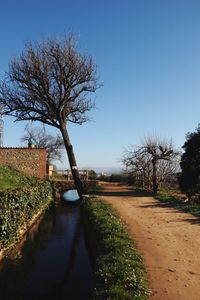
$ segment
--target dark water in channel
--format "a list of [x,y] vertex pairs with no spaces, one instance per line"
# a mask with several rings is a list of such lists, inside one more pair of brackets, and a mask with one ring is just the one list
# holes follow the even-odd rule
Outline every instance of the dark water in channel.
[[26,237],[26,241],[17,247],[10,256],[0,264],[0,299],[3,300],[38,300],[42,299],[66,300],[90,300],[91,296],[93,277],[92,268],[85,242],[85,236],[81,222],[79,206],[70,206],[63,202],[58,207],[54,208],[47,212],[42,220],[35,224]]

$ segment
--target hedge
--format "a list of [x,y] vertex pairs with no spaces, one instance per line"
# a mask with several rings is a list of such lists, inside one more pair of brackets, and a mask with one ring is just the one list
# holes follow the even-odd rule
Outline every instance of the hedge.
[[94,292],[93,299],[98,300],[141,300],[148,299],[149,293],[147,286],[147,277],[143,262],[127,232],[125,227],[117,215],[113,210],[110,205],[95,197],[86,200],[83,206],[83,215],[85,226],[89,241],[90,249],[93,249],[94,261]]
[[32,181],[30,186],[19,189],[9,190],[11,189],[0,191],[0,250],[1,250],[9,246],[18,240],[20,233],[20,229],[27,224],[32,220],[33,216],[40,212],[41,210],[45,210],[50,204],[52,200],[52,191],[50,182],[46,181],[38,180],[34,180],[34,186]]

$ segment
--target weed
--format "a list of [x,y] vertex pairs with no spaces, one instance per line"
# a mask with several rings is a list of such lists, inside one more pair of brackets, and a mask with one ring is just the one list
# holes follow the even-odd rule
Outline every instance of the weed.
[[125,226],[121,221],[118,216],[113,210],[110,205],[95,197],[91,197],[83,206],[83,212],[86,225],[86,230],[91,240],[92,239],[95,246],[95,278],[94,299],[97,300],[123,300],[130,300],[128,299],[137,300],[143,300],[148,298],[149,294],[147,286],[147,281],[146,274],[142,260],[128,234]]

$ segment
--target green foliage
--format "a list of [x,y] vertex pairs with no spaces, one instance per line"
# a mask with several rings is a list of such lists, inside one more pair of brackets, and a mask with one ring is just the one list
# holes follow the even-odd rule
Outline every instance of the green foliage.
[[[200,205],[199,203],[191,202],[185,202],[182,200],[176,197],[170,195],[164,194],[160,194],[155,198],[157,199],[161,202],[163,202],[169,205],[187,213],[190,213],[198,217],[200,217]],[[197,196],[199,201],[200,195],[195,195],[196,198]]]
[[114,173],[110,175],[102,175],[98,177],[98,180],[108,182],[116,182],[132,184],[135,183],[135,179],[134,175],[127,173]]
[[13,181],[18,184],[23,181],[22,188],[4,190],[0,191],[0,249],[7,247],[14,243],[18,239],[20,235],[19,230],[25,225],[30,222],[34,215],[43,210],[49,206],[52,199],[52,193],[51,184],[47,181],[43,181],[36,178],[29,177],[29,184],[28,181],[28,177],[23,175],[19,176],[18,180],[15,177],[15,172],[13,172],[13,177],[17,180]]
[[93,170],[89,170],[88,179],[91,180],[96,180],[97,179],[97,175],[95,171]]
[[149,293],[147,287],[147,282],[145,270],[141,258],[128,235],[125,227],[109,205],[96,198],[89,198],[83,207],[86,226],[88,233],[90,237],[90,241],[93,240],[93,249],[95,249],[95,281],[94,300],[126,300],[131,299],[136,300],[143,300],[148,298]]
[[88,188],[87,193],[89,194],[93,194],[94,195],[99,193],[103,191],[103,190],[102,186],[96,185],[97,186],[92,186]]
[[179,200],[173,196],[166,194],[162,194],[158,193],[160,194],[156,196],[156,200],[157,199],[161,202],[168,202],[172,204],[172,203],[174,204],[178,204],[179,202]]
[[194,133],[189,133],[186,137],[186,141],[182,147],[185,151],[182,156],[180,164],[182,171],[179,177],[179,183],[182,191],[187,193],[188,197],[190,197],[195,194],[200,192],[200,154],[199,156],[200,150],[200,125],[199,125]]

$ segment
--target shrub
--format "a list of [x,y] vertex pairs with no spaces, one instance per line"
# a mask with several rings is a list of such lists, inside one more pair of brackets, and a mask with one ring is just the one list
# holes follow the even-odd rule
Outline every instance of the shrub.
[[10,246],[13,243],[19,238],[20,228],[30,222],[34,215],[48,207],[48,206],[52,200],[52,193],[51,186],[49,182],[36,179],[33,179],[34,185],[20,189],[6,190],[0,191],[0,249]]
[[98,179],[99,181],[112,182],[126,183],[130,184],[134,184],[135,182],[135,178],[132,174],[126,173],[114,173],[110,175],[102,175],[98,177]]
[[179,183],[181,190],[187,194],[188,198],[189,198],[197,193],[200,193],[200,154],[199,156],[200,150],[200,124],[199,124],[194,133],[188,133],[186,136],[186,140],[182,148],[184,149],[184,153],[182,155],[180,164],[182,172],[179,175]]
[[141,258],[128,235],[125,227],[109,205],[96,198],[89,198],[83,207],[85,224],[86,224],[86,230],[89,235],[89,240],[93,242],[93,249],[95,249],[95,260],[94,264],[95,272],[94,300],[120,300],[126,300],[130,299],[137,300],[148,299],[148,294],[146,275]]

